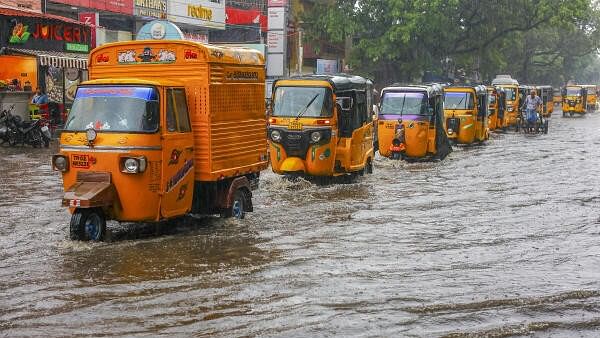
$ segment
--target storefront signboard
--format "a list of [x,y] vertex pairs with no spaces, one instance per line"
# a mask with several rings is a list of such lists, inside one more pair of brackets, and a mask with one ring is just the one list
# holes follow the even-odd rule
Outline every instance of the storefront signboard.
[[96,45],[96,40],[97,32],[99,25],[99,13],[95,12],[81,12],[83,13],[79,13],[79,21],[91,26],[91,39],[90,47],[95,49]]
[[[91,39],[91,31],[89,26],[70,23],[58,20],[33,17],[14,17],[0,16],[0,21],[4,21],[0,27],[3,27],[2,38],[2,44],[10,47],[39,50],[58,51],[68,51],[83,52],[87,53],[90,49]],[[84,45],[88,47],[84,50],[82,46],[75,45]],[[68,48],[67,43],[71,44]]]
[[98,10],[106,11],[131,15],[133,14],[133,0],[52,0],[52,2],[65,4],[76,7],[87,8]]
[[201,27],[217,29],[225,29],[225,0],[179,0],[177,1],[168,1],[168,16],[169,21],[199,26]]
[[152,17],[162,19],[166,18],[167,8],[167,0],[134,0],[134,15],[142,17]]

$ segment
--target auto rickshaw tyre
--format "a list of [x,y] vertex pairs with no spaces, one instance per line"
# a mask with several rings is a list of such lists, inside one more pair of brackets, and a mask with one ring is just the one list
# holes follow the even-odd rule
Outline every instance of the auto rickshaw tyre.
[[570,117],[573,117],[575,115],[573,114],[575,113],[571,112],[569,113]]
[[246,208],[246,193],[241,189],[237,189],[234,194],[231,207],[226,209],[222,210],[221,214],[220,214],[222,218],[229,218],[244,219],[246,211],[245,206]]
[[547,119],[544,123],[543,129],[543,133],[546,134],[548,134],[548,130],[549,126],[548,120]]
[[97,208],[89,209],[82,209],[78,208],[74,212],[71,218],[70,227],[70,237],[72,240],[89,241],[87,240],[96,241],[103,241],[106,233],[106,222],[103,211]]

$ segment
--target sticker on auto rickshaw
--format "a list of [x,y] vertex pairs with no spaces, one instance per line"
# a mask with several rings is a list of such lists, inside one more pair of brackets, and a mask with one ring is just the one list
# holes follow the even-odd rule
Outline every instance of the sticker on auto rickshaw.
[[395,123],[391,122],[387,122],[385,125],[385,128],[390,129],[394,129],[395,127]]
[[291,119],[288,125],[288,129],[291,130],[302,130],[302,124],[296,119]]
[[91,160],[90,155],[82,154],[72,154],[71,157],[71,165],[75,168],[82,168],[86,169],[90,168],[91,164]]

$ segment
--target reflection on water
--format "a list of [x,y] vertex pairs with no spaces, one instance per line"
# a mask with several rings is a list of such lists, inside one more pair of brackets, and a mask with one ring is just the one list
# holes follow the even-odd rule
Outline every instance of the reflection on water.
[[183,336],[444,336],[448,337],[565,336],[595,337],[600,329],[600,261],[596,255],[599,239],[600,178],[597,172],[600,155],[600,115],[596,114],[577,119],[560,118],[560,113],[551,121],[549,135],[495,134],[484,146],[458,147],[443,162],[407,163],[377,157],[374,174],[348,184],[324,185],[302,180],[291,181],[266,172],[254,199],[255,211],[243,223],[211,217],[185,219],[161,224],[110,224],[110,243],[77,243],[67,239],[69,213],[60,207],[61,181],[48,165],[52,149],[0,148],[0,268],[0,335],[15,337],[45,336],[156,335]]

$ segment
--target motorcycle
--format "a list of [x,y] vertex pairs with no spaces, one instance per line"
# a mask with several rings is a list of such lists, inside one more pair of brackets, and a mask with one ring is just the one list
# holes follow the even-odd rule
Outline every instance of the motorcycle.
[[17,115],[12,115],[11,112],[14,108],[13,104],[9,110],[3,110],[0,119],[0,121],[4,121],[4,127],[0,127],[0,139],[2,139],[2,143],[8,142],[9,146],[15,146],[19,144],[23,145],[27,144],[36,147],[49,147],[51,136],[47,121],[43,119],[35,120],[30,122],[22,121],[21,117]]

